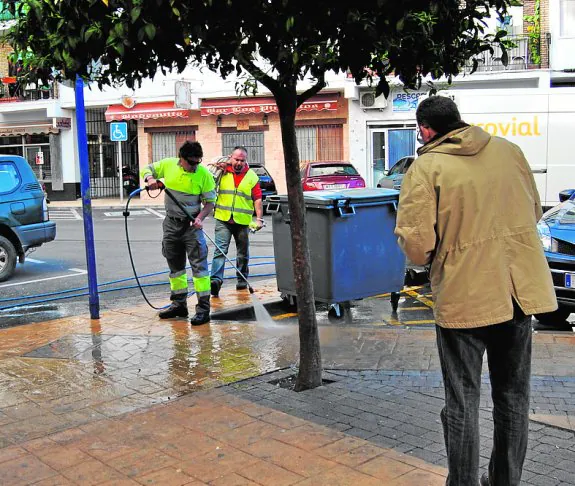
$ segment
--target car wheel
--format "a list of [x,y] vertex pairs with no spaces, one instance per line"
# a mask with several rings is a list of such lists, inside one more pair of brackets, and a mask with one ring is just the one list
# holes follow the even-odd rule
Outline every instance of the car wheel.
[[571,309],[560,306],[556,311],[540,314],[535,316],[538,321],[544,326],[563,327],[566,323],[566,319],[568,318],[572,311]]
[[0,236],[0,282],[4,281],[10,278],[14,272],[17,260],[17,253],[15,248],[11,242],[7,238]]

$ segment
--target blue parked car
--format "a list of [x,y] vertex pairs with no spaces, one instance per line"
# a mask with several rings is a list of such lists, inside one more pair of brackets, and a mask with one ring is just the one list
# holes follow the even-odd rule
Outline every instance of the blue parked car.
[[17,262],[24,263],[26,252],[45,243],[55,239],[56,231],[56,226],[54,222],[49,221],[49,217],[46,197],[42,187],[38,181],[26,159],[20,156],[6,155],[0,155],[0,282],[6,280],[12,276]]
[[415,159],[415,156],[407,156],[398,160],[385,174],[377,183],[377,188],[386,188],[400,190],[402,181],[405,174]]
[[560,204],[547,211],[540,220],[537,226],[541,240],[552,275],[555,290],[559,306],[557,311],[536,316],[543,325],[564,325],[567,318],[575,309],[575,188],[562,191],[559,195]]
[[277,192],[274,180],[267,170],[262,164],[250,163],[249,167],[258,175],[260,187],[262,191],[262,199],[264,214],[267,213],[267,208],[268,204],[267,201],[268,197],[273,195],[277,195]]

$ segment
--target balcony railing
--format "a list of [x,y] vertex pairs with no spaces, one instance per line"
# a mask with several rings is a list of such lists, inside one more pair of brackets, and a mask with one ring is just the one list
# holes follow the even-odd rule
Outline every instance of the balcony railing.
[[535,53],[540,60],[541,48],[540,43],[534,46],[530,45],[530,39],[528,35],[509,35],[504,38],[512,43],[512,47],[507,49],[508,59],[508,63],[505,67],[502,62],[502,51],[498,45],[493,45],[494,50],[493,54],[487,51],[469,60],[465,65],[464,72],[468,73],[471,72],[473,65],[473,59],[477,60],[477,72],[536,69],[541,67],[539,63],[534,62],[533,55]]
[[55,98],[54,87],[54,83],[50,82],[50,84],[45,86],[41,85],[31,84],[24,85],[20,83],[13,77],[5,77],[0,79],[0,103],[13,102],[35,101],[45,99],[51,99]]

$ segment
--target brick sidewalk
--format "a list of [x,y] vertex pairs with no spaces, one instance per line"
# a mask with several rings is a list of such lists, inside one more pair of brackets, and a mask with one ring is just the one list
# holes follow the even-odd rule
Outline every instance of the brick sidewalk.
[[[445,456],[438,414],[444,400],[433,329],[404,329],[375,323],[369,328],[327,324],[319,328],[325,374],[333,383],[297,394],[268,382],[291,373],[298,356],[298,327],[281,320],[271,327],[252,322],[213,321],[210,325],[191,328],[186,320],[161,321],[145,306],[104,312],[98,321],[81,316],[0,329],[0,484],[66,485],[71,484],[209,484],[216,485],[271,484],[356,485],[365,484],[444,484]],[[528,459],[525,469],[525,484],[575,484],[575,438],[571,427],[575,413],[574,335],[548,332],[534,335],[532,417]],[[481,406],[482,439],[481,466],[487,464],[492,430],[489,391],[486,381]],[[213,305],[222,310],[249,304],[249,294],[232,291]],[[274,280],[257,286],[260,299],[277,298]]]
[[6,486],[27,484],[42,485],[176,485],[224,485],[229,486],[254,485],[285,486],[289,485],[374,486],[382,484],[397,486],[442,485],[445,481],[445,470],[421,460],[351,437],[344,433],[293,417],[230,395],[222,389],[200,392],[166,405],[158,406],[144,412],[129,414],[83,426],[0,450],[0,484]]
[[[326,372],[324,377],[334,382],[317,389],[296,393],[276,386],[270,382],[291,374],[293,370],[284,370],[265,376],[252,378],[229,386],[237,396],[251,401],[365,440],[374,446],[386,448],[446,468],[446,457],[442,429],[439,416],[444,400],[442,379],[440,372],[377,370],[362,371],[336,370]],[[575,413],[575,377],[534,376],[532,380],[532,410],[528,451],[522,479],[524,485],[575,485],[575,432],[565,427],[557,427],[552,420]],[[481,448],[480,453],[480,467],[485,470],[489,462],[493,433],[492,408],[488,376],[484,374],[480,415]]]

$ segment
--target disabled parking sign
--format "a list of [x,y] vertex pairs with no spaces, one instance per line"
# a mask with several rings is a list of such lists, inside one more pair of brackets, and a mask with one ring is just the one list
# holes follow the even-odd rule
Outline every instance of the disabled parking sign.
[[127,130],[127,122],[112,122],[110,125],[110,140],[114,142],[120,142],[127,141],[128,137]]

